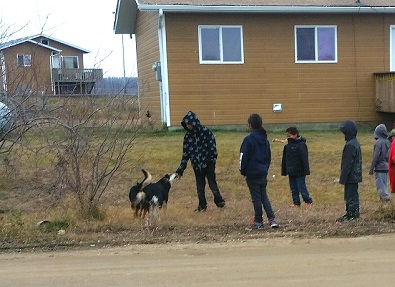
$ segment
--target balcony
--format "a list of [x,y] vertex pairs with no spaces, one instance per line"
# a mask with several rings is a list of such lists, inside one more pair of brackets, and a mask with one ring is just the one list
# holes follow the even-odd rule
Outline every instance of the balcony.
[[375,110],[379,112],[383,112],[394,113],[395,111],[395,72],[381,72],[379,73],[374,73],[375,81],[376,94],[375,103]]
[[86,82],[95,82],[99,80],[103,79],[103,73],[102,69],[52,69],[52,78],[53,82],[81,82],[79,81]]
[[94,86],[95,82],[103,79],[103,69],[57,69],[53,68],[52,71],[52,83],[53,89],[55,94],[90,94]]

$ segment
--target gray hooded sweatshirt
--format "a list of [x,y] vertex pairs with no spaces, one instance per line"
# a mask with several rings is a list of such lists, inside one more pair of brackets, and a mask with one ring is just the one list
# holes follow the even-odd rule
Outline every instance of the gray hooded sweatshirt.
[[390,142],[387,138],[388,135],[386,126],[384,124],[380,124],[375,128],[374,135],[375,140],[373,148],[373,153],[372,162],[370,167],[369,174],[373,174],[373,172],[388,172],[388,155],[390,146]]

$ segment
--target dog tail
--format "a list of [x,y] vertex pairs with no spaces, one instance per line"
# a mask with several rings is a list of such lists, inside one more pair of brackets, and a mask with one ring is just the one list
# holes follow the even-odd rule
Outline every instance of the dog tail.
[[141,190],[145,188],[145,187],[151,183],[152,179],[152,175],[147,171],[143,169],[142,168],[143,175],[144,173],[144,178],[142,182],[141,183]]
[[146,194],[145,196],[145,192],[141,191],[137,193],[135,203],[136,206],[145,200]]

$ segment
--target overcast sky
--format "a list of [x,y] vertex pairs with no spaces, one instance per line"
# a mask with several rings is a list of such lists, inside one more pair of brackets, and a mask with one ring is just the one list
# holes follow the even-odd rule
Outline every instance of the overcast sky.
[[[123,67],[122,44],[122,36],[113,34],[113,26],[117,0],[69,0],[65,1],[47,0],[0,0],[0,35],[4,35],[4,29],[9,28],[12,34],[12,39],[43,33],[76,46],[89,50],[90,53],[84,55],[84,64],[85,68],[102,68],[105,77],[115,76],[118,77],[123,77],[124,71]],[[124,35],[125,73],[126,76],[137,76],[135,44],[134,40],[130,39],[130,35]]]

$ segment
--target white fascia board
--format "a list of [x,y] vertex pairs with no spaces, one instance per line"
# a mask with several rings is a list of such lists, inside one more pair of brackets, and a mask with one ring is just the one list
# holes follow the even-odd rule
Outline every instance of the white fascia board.
[[51,50],[55,51],[60,53],[62,50],[56,48],[51,46],[42,44],[42,43],[32,40],[28,40],[25,42],[29,42],[34,44],[45,48]]
[[386,7],[378,6],[366,6],[346,7],[336,6],[332,7],[302,6],[232,6],[188,5],[161,5],[143,4],[139,4],[137,8],[141,11],[150,11],[162,9],[165,12],[192,12],[199,13],[203,12],[206,13],[210,12],[217,13],[328,13],[332,14],[341,13],[370,13],[374,14],[381,13],[395,13],[395,6],[384,6]]

